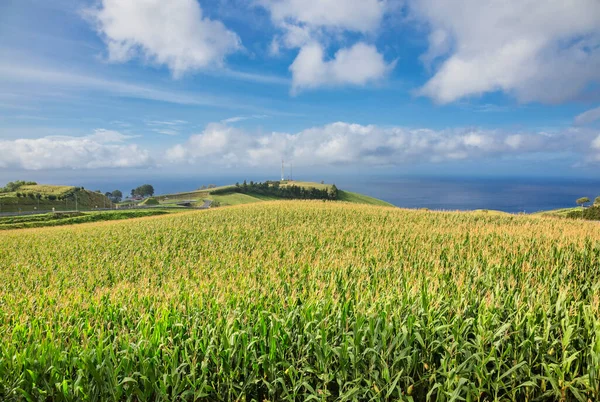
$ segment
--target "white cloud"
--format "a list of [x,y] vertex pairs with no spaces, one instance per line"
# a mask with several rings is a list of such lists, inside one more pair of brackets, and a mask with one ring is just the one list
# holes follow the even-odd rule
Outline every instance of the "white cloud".
[[[95,95],[100,94],[108,94],[119,97],[141,99],[191,106],[208,106],[226,109],[242,110],[255,113],[267,113],[275,115],[290,115],[288,113],[261,107],[263,99],[251,96],[239,96],[235,99],[220,95],[215,95],[205,92],[170,90],[165,88],[106,78],[73,70],[44,67],[39,67],[29,63],[23,64],[7,62],[0,58],[0,100],[8,95],[1,91],[6,88],[3,84],[10,88],[17,83],[19,90],[19,94],[10,98],[38,99],[43,95],[55,101],[64,90],[68,96],[82,96],[91,92]],[[236,77],[242,78],[247,76],[249,81],[254,79],[253,74],[235,73]],[[224,76],[230,76],[228,71]]]
[[299,53],[290,68],[292,75],[292,93],[300,88],[315,88],[323,86],[360,85],[382,78],[395,64],[386,64],[383,55],[378,52],[375,46],[367,44],[361,39],[352,46],[339,48],[331,61],[326,61],[326,51],[329,43],[342,41],[346,33],[355,33],[372,36],[377,31],[392,0],[255,0],[269,12],[274,25],[280,29],[281,34],[275,36],[270,46],[270,53],[276,55],[280,53],[281,48],[300,49]]
[[292,92],[305,88],[313,88],[323,86],[333,86],[346,84],[361,85],[381,79],[396,63],[387,64],[382,55],[378,53],[376,47],[360,42],[350,48],[339,50],[331,60],[324,60],[324,50],[318,43],[313,43],[303,46],[290,68],[293,75]]
[[600,120],[600,107],[595,108],[582,113],[575,117],[575,124],[579,125],[583,125],[591,123],[597,120]]
[[426,163],[484,158],[498,158],[540,153],[562,155],[566,152],[582,155],[582,159],[590,161],[600,156],[600,152],[590,152],[590,145],[595,142],[600,148],[600,139],[596,139],[598,133],[592,130],[572,129],[562,132],[550,134],[545,132],[529,133],[512,133],[501,131],[473,129],[442,130],[412,129],[397,127],[384,128],[373,125],[363,125],[338,122],[331,124],[307,129],[294,134],[275,132],[268,134],[253,134],[227,125],[215,123],[208,125],[204,132],[191,136],[186,143],[176,145],[167,151],[167,159],[173,163],[193,163],[197,161],[207,165],[235,167],[276,165],[283,157],[298,166],[321,166],[341,164],[368,165],[399,165],[411,163]]
[[165,135],[174,136],[179,135],[179,133],[177,130],[169,129],[153,129],[154,132]]
[[430,30],[429,51],[421,57],[426,64],[442,61],[434,75],[418,92],[441,103],[451,102],[464,97],[480,95],[487,92],[502,91],[513,95],[523,102],[538,101],[552,103],[562,102],[577,97],[593,82],[600,82],[600,3],[596,0],[550,0],[546,1],[528,0],[464,0],[449,2],[441,2],[434,0],[411,0],[408,5],[413,16],[427,24]]
[[152,120],[146,121],[146,124],[152,126],[178,126],[187,124],[188,122],[184,120],[180,120],[179,119],[175,120]]
[[100,8],[87,11],[108,47],[109,60],[116,62],[125,62],[139,55],[147,60],[160,64],[166,64],[176,78],[187,72],[221,64],[227,55],[241,49],[241,42],[237,34],[229,30],[220,22],[205,17],[197,0],[102,0]]
[[254,119],[262,119],[268,117],[267,115],[251,115],[249,116],[236,116],[221,120],[221,123],[228,124],[234,123],[247,120]]
[[33,139],[0,140],[0,167],[30,170],[55,169],[81,169],[143,167],[151,164],[151,159],[148,151],[140,148],[134,144],[126,144],[125,141],[134,137],[124,135],[114,130],[97,129],[93,134],[81,137],[65,136],[51,136]]
[[102,78],[92,75],[88,75],[77,72],[45,68],[33,67],[29,65],[15,65],[0,63],[0,81],[18,82],[20,84],[30,84],[35,83],[36,87],[40,85],[56,85],[63,89],[72,89],[77,91],[88,90],[114,94],[118,96],[152,100],[176,104],[218,106],[226,107],[234,104],[224,99],[220,99],[207,94],[199,93],[190,94],[182,92],[165,90],[158,88],[121,81]]
[[366,33],[375,31],[379,26],[389,2],[385,0],[258,0],[259,4],[268,9],[275,24],[282,26],[289,24],[293,26],[306,26],[313,30],[323,28],[352,31]]

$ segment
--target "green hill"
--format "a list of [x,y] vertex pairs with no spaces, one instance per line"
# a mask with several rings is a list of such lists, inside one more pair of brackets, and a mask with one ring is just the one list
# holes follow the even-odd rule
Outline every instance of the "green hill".
[[[195,206],[203,204],[204,200],[210,200],[214,201],[216,205],[227,206],[256,203],[257,202],[278,200],[283,198],[274,196],[249,192],[245,193],[235,192],[235,185],[230,185],[209,189],[205,189],[194,191],[156,196],[160,203],[165,205],[174,204],[183,201],[194,201]],[[340,190],[338,188],[338,195],[337,200],[353,203],[393,207],[393,205],[381,200],[361,194]],[[284,181],[279,183],[282,188],[294,186],[306,189],[329,190],[334,185],[321,183],[300,181]],[[233,191],[227,192],[228,188]]]
[[368,196],[361,194],[342,190],[338,190],[338,200],[359,204],[375,205],[380,206],[394,207],[394,205],[379,199]]
[[22,185],[12,191],[8,191],[0,192],[0,212],[10,212],[48,211],[54,208],[56,211],[83,210],[90,210],[98,208],[110,208],[114,204],[103,194],[86,190],[81,187],[54,185],[29,184],[27,185]]

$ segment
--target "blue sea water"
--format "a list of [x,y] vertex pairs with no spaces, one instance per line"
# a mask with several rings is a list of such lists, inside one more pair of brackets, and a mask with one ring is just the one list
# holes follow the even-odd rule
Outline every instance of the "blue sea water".
[[490,178],[440,178],[424,177],[422,178],[373,178],[369,180],[357,180],[340,183],[340,188],[364,193],[382,199],[400,207],[413,208],[426,208],[440,210],[457,210],[490,209],[514,213],[519,212],[532,212],[576,206],[575,200],[586,195],[592,200],[600,194],[600,180],[558,179]]
[[[454,177],[409,177],[377,176],[373,177],[342,175],[322,178],[329,183],[334,183],[342,189],[361,193],[384,200],[400,207],[411,208],[426,208],[440,210],[458,210],[491,209],[514,213],[519,212],[531,212],[576,206],[575,199],[586,195],[592,199],[600,195],[600,180],[562,178],[558,179],[538,178],[476,178]],[[129,189],[141,184],[141,180],[153,184],[157,193],[166,193],[190,191],[208,184],[224,185],[243,181],[244,178],[228,177],[204,177],[200,178],[188,177],[166,177],[129,180],[108,183],[91,180],[82,184],[89,189],[120,188],[124,194],[129,193]],[[264,181],[270,177],[248,177],[247,180]],[[317,181],[314,177],[298,178],[298,180]]]

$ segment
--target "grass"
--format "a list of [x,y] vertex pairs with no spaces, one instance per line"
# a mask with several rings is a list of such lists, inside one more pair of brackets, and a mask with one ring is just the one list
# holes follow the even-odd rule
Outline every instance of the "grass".
[[61,195],[73,189],[73,186],[51,185],[43,185],[37,184],[39,185],[24,185],[19,188],[18,192],[28,192],[41,193],[47,195]]
[[[69,186],[39,185],[23,185],[16,192],[0,193],[0,212],[15,212],[50,211],[54,208],[57,211],[71,211],[76,209],[83,210],[91,210],[96,208],[113,207],[111,201],[102,194],[86,190],[80,190],[76,192],[77,196],[77,206],[74,198],[67,200],[50,200],[45,197],[52,195],[57,197],[74,191],[75,187]],[[22,194],[40,194],[44,197],[40,200],[26,196],[22,197],[17,197],[17,192]]]
[[536,217],[417,211],[324,201],[277,201],[117,222],[0,233],[0,400],[70,400],[351,401],[459,401],[511,401],[600,400],[600,234],[596,223]]
[[568,217],[569,214],[574,211],[578,211],[581,212],[581,207],[573,207],[571,208],[565,208],[553,210],[536,212],[532,215],[537,215],[551,217],[559,217],[564,218]]
[[339,200],[353,203],[362,204],[393,207],[393,205],[382,200],[381,200],[361,194],[342,190],[338,190],[338,196]]
[[287,181],[283,184],[280,185],[284,187],[287,186],[295,186],[307,188],[327,189],[331,187],[331,185],[329,184],[325,184],[314,182],[292,181]]
[[9,217],[0,217],[0,230],[35,228],[51,226],[60,226],[114,220],[118,220],[152,216],[167,214],[169,212],[162,210],[133,210],[129,211],[113,211],[91,212],[84,213],[80,212],[60,214],[50,213],[46,214]]
[[160,204],[157,198],[155,197],[151,197],[144,199],[139,205],[151,206],[155,206]]
[[258,196],[251,195],[239,193],[231,193],[229,194],[217,195],[211,194],[206,197],[206,199],[217,201],[220,205],[225,206],[237,205],[253,203],[265,201]]

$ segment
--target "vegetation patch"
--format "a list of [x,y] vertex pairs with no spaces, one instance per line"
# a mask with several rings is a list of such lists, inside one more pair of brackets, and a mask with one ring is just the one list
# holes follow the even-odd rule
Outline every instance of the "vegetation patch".
[[149,197],[142,201],[139,205],[153,206],[158,205],[160,204],[157,198],[153,197]]
[[600,206],[592,206],[584,209],[580,208],[575,209],[571,211],[566,216],[572,219],[597,220],[600,220]]
[[232,193],[236,193],[265,196],[280,199],[313,199],[338,200],[338,188],[334,185],[319,188],[317,187],[299,186],[292,184],[281,185],[279,181],[255,182],[251,181],[248,184],[245,180],[242,184],[236,183],[235,186],[212,190],[211,195],[219,195]]
[[41,215],[28,216],[8,217],[0,218],[0,230],[32,228],[51,226],[59,226],[103,221],[127,219],[167,214],[168,212],[161,210],[133,210],[131,211],[110,211],[83,213],[52,213]]

